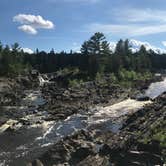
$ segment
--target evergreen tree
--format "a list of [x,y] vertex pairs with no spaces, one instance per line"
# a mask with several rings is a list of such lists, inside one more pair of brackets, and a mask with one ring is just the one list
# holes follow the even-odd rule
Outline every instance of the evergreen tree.
[[101,55],[110,54],[110,52],[109,43],[107,42],[105,37],[103,33],[98,32],[94,34],[89,40],[84,42],[81,48],[81,50],[82,54],[87,55],[87,54],[90,55],[88,54],[93,55]]
[[149,71],[151,68],[151,63],[149,55],[147,51],[146,50],[145,46],[142,45],[140,48],[139,52],[137,53],[139,54],[138,57],[138,69],[139,71],[143,71],[148,69]]
[[129,44],[129,40],[128,39],[124,41],[124,68],[129,69],[131,69],[131,65],[132,53],[130,48],[131,46]]

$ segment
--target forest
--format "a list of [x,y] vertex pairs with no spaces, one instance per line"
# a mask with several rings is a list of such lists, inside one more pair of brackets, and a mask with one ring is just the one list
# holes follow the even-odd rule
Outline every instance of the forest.
[[68,69],[78,69],[82,74],[84,78],[94,78],[99,73],[111,73],[115,74],[115,75],[121,71],[127,71],[139,73],[156,71],[165,68],[166,64],[166,54],[158,54],[151,50],[147,51],[143,44],[138,52],[131,52],[131,47],[128,39],[124,40],[119,40],[116,45],[114,53],[110,48],[109,43],[103,33],[97,32],[88,40],[83,43],[80,50],[80,53],[73,52],[72,50],[68,53],[64,51],[56,53],[53,48],[50,52],[40,51],[38,49],[32,54],[25,53],[20,47],[18,43],[16,43],[11,46],[7,45],[5,46],[0,42],[0,76],[15,76],[32,69],[36,69],[41,73],[48,73],[55,72],[59,70]]

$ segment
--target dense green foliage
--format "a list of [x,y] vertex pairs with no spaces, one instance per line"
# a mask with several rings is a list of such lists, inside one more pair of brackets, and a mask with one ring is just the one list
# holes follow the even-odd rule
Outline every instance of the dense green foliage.
[[105,36],[101,33],[95,33],[89,40],[84,42],[81,48],[81,53],[73,53],[72,51],[69,53],[64,52],[59,53],[55,53],[53,49],[48,53],[41,51],[36,50],[36,52],[32,54],[24,53],[16,42],[10,49],[9,46],[4,46],[0,43],[0,75],[17,75],[31,68],[39,70],[42,73],[48,73],[57,71],[61,69],[68,68],[78,68],[82,72],[89,78],[95,78],[97,73],[114,73],[118,79],[127,79],[132,80],[137,77],[136,72],[138,73],[155,70],[162,69],[166,67],[166,54],[157,54],[151,50],[147,52],[143,45],[138,52],[132,53],[128,40],[121,40],[117,43],[116,48],[114,53],[110,51],[109,44],[106,40]]
[[13,46],[12,44],[11,50],[7,44],[4,48],[0,42],[0,75],[6,76],[11,75],[16,75],[20,74],[25,71],[31,68],[30,65],[31,64],[27,61],[25,59],[26,54],[22,51],[17,43],[16,42]]

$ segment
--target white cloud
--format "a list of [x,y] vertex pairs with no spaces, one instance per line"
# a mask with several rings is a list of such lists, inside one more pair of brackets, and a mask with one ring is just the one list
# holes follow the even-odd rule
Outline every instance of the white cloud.
[[116,42],[111,42],[110,41],[109,46],[112,52],[114,52],[116,47]]
[[123,20],[131,22],[166,22],[166,16],[165,18],[166,12],[165,10],[143,9],[137,9],[129,8],[127,9],[119,10],[119,9],[114,10],[114,16],[115,16],[117,20],[123,21]]
[[22,48],[22,50],[26,53],[33,54],[35,52],[29,48]]
[[156,34],[166,32],[166,24],[160,25],[148,25],[150,26],[144,25],[127,24],[123,25],[113,24],[107,24],[93,23],[88,25],[86,25],[84,30],[93,33],[98,31],[102,32],[106,34],[112,34],[119,35],[123,37],[142,36],[153,34]]
[[166,41],[162,41],[162,43],[166,48]]
[[24,14],[19,14],[15,16],[14,15],[13,20],[14,22],[18,22],[23,25],[18,27],[18,29],[22,30],[24,32],[35,35],[36,33],[37,35],[37,29],[53,29],[54,27],[54,26],[53,22],[52,22],[48,20],[43,19],[43,17],[39,15],[38,16],[32,15],[28,14],[30,15]]
[[93,32],[99,31],[103,32],[107,34],[114,34],[123,37],[127,37],[142,36],[155,34],[162,33],[166,32],[166,19],[165,14],[166,16],[166,11],[162,10],[142,9],[127,8],[125,9],[116,9],[112,11],[110,16],[114,22],[113,24],[108,22],[109,23],[92,23],[86,26],[85,25],[85,30],[89,32]]
[[37,34],[37,30],[31,26],[29,25],[21,25],[23,26],[19,26],[18,29],[26,33],[34,35]]
[[49,20],[45,20],[39,15],[37,16],[33,15],[19,14],[20,15],[16,15],[13,19],[13,21],[19,22],[19,23],[23,24],[27,24],[33,26],[35,28],[39,28],[50,29],[54,28],[54,24],[50,21]]
[[[141,46],[144,45],[147,51],[152,50],[156,53],[162,53],[160,54],[165,53],[166,53],[166,49],[162,49],[152,45],[148,42],[145,42],[133,39],[130,39],[129,41],[129,45],[132,47],[130,48],[133,53],[137,52],[139,51]],[[110,42],[110,48],[114,53],[116,46],[116,42]]]
[[129,43],[131,46],[132,51],[135,52],[139,51],[140,47],[143,45],[144,45],[147,51],[152,50],[156,53],[166,53],[166,50],[164,49],[162,49],[152,45],[148,42],[144,42],[133,39],[132,39],[128,41],[130,42]]

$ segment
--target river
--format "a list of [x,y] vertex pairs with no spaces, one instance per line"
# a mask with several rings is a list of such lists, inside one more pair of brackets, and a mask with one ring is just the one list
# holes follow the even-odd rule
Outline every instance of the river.
[[[92,129],[92,128],[106,131],[110,130],[115,133],[119,131],[119,130],[122,125],[122,120],[124,120],[120,118],[126,115],[131,114],[137,111],[146,105],[152,103],[152,100],[146,101],[139,101],[131,99],[128,99],[110,106],[102,107],[97,107],[89,109],[89,113],[83,111],[78,114],[74,114],[66,119],[57,122],[53,121],[45,121],[44,117],[48,116],[46,111],[38,111],[38,106],[44,104],[45,100],[41,96],[40,89],[35,91],[26,91],[26,97],[22,99],[20,107],[15,108],[19,112],[29,112],[21,117],[21,122],[12,120],[12,119],[5,124],[0,127],[0,166],[17,166],[19,165],[24,166],[28,162],[38,157],[44,152],[53,144],[64,137],[73,133],[81,129]],[[166,79],[162,80],[164,81],[153,83],[151,84],[145,93],[145,95],[153,99],[160,95],[162,93],[166,91]],[[11,124],[15,127],[13,131],[4,132]],[[44,80],[40,78],[42,82],[41,81],[41,85]],[[10,107],[7,109],[15,109]],[[25,125],[21,125],[24,121]]]

